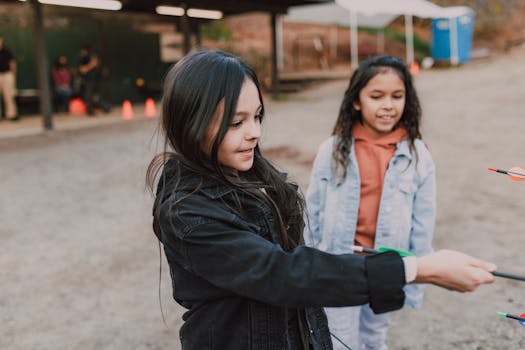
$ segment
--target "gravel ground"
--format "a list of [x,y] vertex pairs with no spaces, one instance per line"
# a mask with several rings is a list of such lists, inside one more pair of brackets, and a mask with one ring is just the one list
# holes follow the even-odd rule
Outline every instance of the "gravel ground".
[[[179,349],[178,334],[183,310],[171,299],[169,278],[164,260],[161,285],[159,291],[159,248],[151,230],[151,197],[144,186],[144,175],[148,162],[159,148],[155,135],[156,122],[139,118],[129,123],[119,122],[82,129],[0,139],[0,267],[0,349],[18,350],[35,349]],[[424,107],[423,134],[436,162],[438,186],[438,218],[434,243],[435,248],[455,248],[497,263],[501,271],[525,273],[523,222],[525,185],[487,171],[488,166],[506,168],[516,165],[525,167],[525,161],[519,157],[525,147],[525,94],[525,48],[519,48],[507,55],[453,69],[421,72],[415,80]],[[498,278],[493,285],[484,286],[475,293],[461,294],[428,286],[423,308],[416,310],[406,309],[394,313],[388,342],[391,349],[525,349],[525,329],[516,322],[498,317],[495,312],[521,313],[525,308],[521,283]],[[270,158],[294,177],[304,191],[308,183],[311,162],[320,142],[330,134],[347,81],[339,81],[326,84],[277,102],[268,101],[268,114],[262,146]],[[159,293],[166,321],[164,325],[159,304]]]

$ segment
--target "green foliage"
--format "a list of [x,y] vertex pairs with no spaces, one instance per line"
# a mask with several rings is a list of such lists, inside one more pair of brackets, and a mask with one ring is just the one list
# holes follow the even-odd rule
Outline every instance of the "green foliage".
[[[424,55],[429,55],[430,51],[430,44],[416,35],[415,33],[413,37],[414,46],[414,50]],[[406,35],[403,33],[391,28],[384,28],[384,32],[385,38],[389,38],[404,44],[406,43]],[[375,34],[379,33],[382,29],[368,28],[359,28],[359,31],[365,32],[371,34]]]
[[227,41],[232,40],[233,36],[231,31],[228,26],[225,20],[218,20],[216,21],[211,21],[201,26],[201,33],[203,37],[211,40],[218,41]]
[[[430,52],[430,44],[420,38],[416,35],[414,34],[413,38],[414,40],[414,50],[417,51],[427,54]],[[406,38],[405,34],[399,32],[391,29],[387,29],[386,31],[385,29],[385,36],[388,37],[392,38],[394,40],[404,43],[406,42]]]

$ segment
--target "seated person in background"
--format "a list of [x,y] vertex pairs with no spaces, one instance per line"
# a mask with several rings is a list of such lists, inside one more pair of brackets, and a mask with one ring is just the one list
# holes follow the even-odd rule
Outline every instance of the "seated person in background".
[[71,73],[68,67],[67,62],[67,57],[61,54],[56,60],[51,72],[54,93],[56,94],[57,98],[57,111],[63,111],[68,112],[69,108],[69,102],[72,95],[71,78]]

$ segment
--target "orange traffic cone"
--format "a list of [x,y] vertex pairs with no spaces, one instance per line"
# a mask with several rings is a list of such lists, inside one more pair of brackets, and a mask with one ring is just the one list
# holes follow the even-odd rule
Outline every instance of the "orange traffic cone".
[[415,61],[413,61],[410,65],[409,69],[412,75],[415,75],[419,73],[419,64]]
[[69,101],[69,113],[73,115],[84,115],[87,113],[87,109],[85,104],[81,98],[74,98]]
[[154,100],[152,98],[148,98],[145,103],[145,106],[144,113],[146,117],[151,118],[155,117],[157,113],[156,114],[156,109]]
[[125,100],[123,103],[122,108],[122,119],[127,120],[133,119],[134,115],[131,103],[129,100]]

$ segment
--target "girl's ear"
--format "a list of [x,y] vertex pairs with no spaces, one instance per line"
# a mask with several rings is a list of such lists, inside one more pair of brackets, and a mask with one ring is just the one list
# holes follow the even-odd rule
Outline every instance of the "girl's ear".
[[361,108],[361,106],[359,102],[358,101],[356,102],[352,102],[352,105],[355,110],[359,111]]

